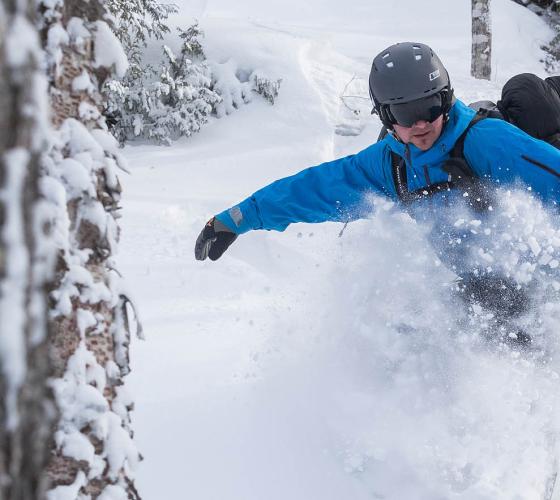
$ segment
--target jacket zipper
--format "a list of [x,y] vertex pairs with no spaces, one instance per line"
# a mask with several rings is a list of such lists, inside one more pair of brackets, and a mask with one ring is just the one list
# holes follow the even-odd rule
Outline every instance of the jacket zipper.
[[408,144],[406,144],[405,147],[405,167],[408,171],[406,177],[407,181],[406,185],[407,191],[409,191],[409,187],[408,187],[410,178],[409,180],[410,175],[413,175],[413,171],[411,161],[410,152]]
[[424,171],[425,179],[427,183],[427,184],[429,187],[432,183],[429,175],[428,166],[426,165],[424,165]]
[[[408,188],[409,182],[414,182],[418,180],[419,175],[415,170],[412,164],[410,150],[408,145],[409,144],[405,145],[405,163],[408,168],[407,177],[407,190]],[[411,175],[413,179],[414,180],[410,181],[410,180]],[[428,186],[432,183],[428,182]],[[428,180],[429,179],[429,175],[427,175]],[[427,171],[425,169],[425,175]]]
[[521,155],[521,158],[534,165],[559,178],[560,178],[560,173],[556,171],[550,167],[544,164],[525,155]]

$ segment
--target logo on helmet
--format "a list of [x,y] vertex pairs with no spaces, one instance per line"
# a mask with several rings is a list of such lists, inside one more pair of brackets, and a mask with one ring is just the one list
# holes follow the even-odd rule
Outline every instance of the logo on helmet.
[[431,82],[435,80],[437,78],[439,78],[439,69],[437,69],[428,75],[430,79]]
[[429,74],[429,80],[432,81],[440,77],[440,71],[439,69]]

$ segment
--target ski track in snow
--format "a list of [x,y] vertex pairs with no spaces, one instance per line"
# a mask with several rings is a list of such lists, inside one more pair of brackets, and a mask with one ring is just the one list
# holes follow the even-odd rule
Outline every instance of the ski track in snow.
[[[295,26],[290,19],[269,22],[264,6],[252,19],[237,18],[223,2],[189,2],[207,30],[211,53],[231,50],[242,66],[253,57],[260,68],[275,60],[285,73],[279,101],[274,108],[257,101],[226,118],[212,122],[200,134],[166,148],[138,145],[124,149],[134,174],[123,179],[125,208],[120,266],[137,298],[148,341],[133,343],[131,389],[137,398],[134,422],[138,443],[146,459],[139,472],[138,487],[146,499],[248,500],[433,499],[496,500],[541,500],[552,472],[560,417],[558,394],[560,308],[554,292],[560,277],[550,264],[560,253],[558,224],[524,195],[505,196],[504,210],[495,216],[497,227],[510,232],[509,242],[495,236],[496,248],[485,251],[531,280],[535,305],[522,321],[535,337],[535,350],[527,353],[482,340],[485,318],[458,308],[448,285],[455,277],[440,264],[424,238],[428,230],[380,199],[372,219],[351,224],[339,239],[340,224],[294,225],[283,233],[255,232],[241,236],[219,262],[194,262],[193,241],[207,218],[276,178],[370,145],[379,132],[379,120],[369,117],[366,103],[352,101],[362,111],[357,117],[340,101],[341,92],[355,74],[358,80],[349,93],[364,92],[369,65],[364,48],[349,41],[342,29],[335,33],[319,23]],[[494,2],[496,11],[512,21],[511,34],[499,21],[496,57],[501,67],[520,68],[519,54],[536,59],[535,49],[521,44],[543,27],[531,17],[529,33],[516,34],[529,14],[503,1]],[[437,44],[450,47],[441,56],[450,64],[458,95],[470,101],[497,94],[499,82],[475,82],[459,69],[457,23],[433,36]],[[383,45],[368,51],[373,54],[385,44],[380,33],[372,38],[363,26],[369,3],[356,3],[356,33]],[[418,3],[411,0],[398,8],[405,25],[417,30]],[[384,3],[375,21],[380,27],[391,9]],[[434,8],[446,13],[449,5],[442,0]],[[289,17],[290,5],[283,4],[280,13]],[[327,26],[337,16],[323,13]]]
[[[331,157],[336,157],[338,152],[337,143],[341,142],[337,137],[358,136],[366,126],[366,122],[362,117],[371,109],[368,101],[366,106],[364,100],[358,101],[356,97],[352,98],[358,117],[345,105],[342,99],[344,92],[355,79],[357,74],[365,75],[368,69],[342,56],[333,50],[326,41],[320,42],[309,42],[303,45],[300,54],[300,65],[311,87],[319,96],[326,119],[333,130],[333,148],[331,152]],[[363,78],[360,83],[362,83],[362,96],[366,95],[366,82]]]

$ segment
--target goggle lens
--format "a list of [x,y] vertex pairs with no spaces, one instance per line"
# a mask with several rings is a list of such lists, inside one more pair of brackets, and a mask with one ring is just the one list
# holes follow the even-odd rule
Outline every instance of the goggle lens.
[[428,97],[401,104],[390,104],[389,109],[397,124],[409,128],[419,121],[426,121],[431,123],[443,114],[442,96],[438,93]]

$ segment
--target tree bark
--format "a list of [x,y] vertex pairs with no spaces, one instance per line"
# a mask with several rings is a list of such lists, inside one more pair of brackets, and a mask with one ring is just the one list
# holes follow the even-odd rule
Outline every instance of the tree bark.
[[28,0],[3,0],[0,4],[0,369],[0,499],[13,500],[42,499],[49,485],[44,471],[52,444],[53,426],[56,414],[52,392],[47,383],[52,370],[48,350],[47,305],[45,285],[52,274],[52,255],[48,247],[47,226],[41,212],[41,201],[39,193],[39,156],[46,144],[46,110],[47,94],[43,77],[38,69],[41,55],[39,37],[35,24],[35,2]]
[[491,31],[490,4],[490,0],[471,0],[472,24],[472,40],[471,63],[471,75],[476,78],[490,80],[491,74],[491,46],[492,42]]
[[103,0],[67,0],[63,3],[47,2],[42,3],[44,41],[49,71],[50,95],[55,138],[43,165],[43,175],[63,194],[51,203],[58,255],[55,279],[50,290],[52,339],[51,348],[55,374],[53,385],[61,415],[56,434],[56,443],[48,469],[52,484],[51,497],[68,495],[79,498],[139,499],[133,480],[133,470],[140,457],[132,441],[129,412],[133,407],[124,390],[124,376],[129,372],[128,357],[129,334],[127,312],[127,299],[121,278],[116,270],[113,256],[118,244],[119,230],[117,221],[121,188],[116,173],[117,167],[122,164],[117,143],[108,132],[102,113],[103,101],[100,88],[112,71],[112,58],[121,48],[105,21],[109,17]]
[[[116,64],[123,66],[123,54],[106,23],[107,13],[103,0],[69,0],[39,4],[32,0],[0,0],[0,500],[42,500],[46,498],[107,499],[138,499],[132,473],[140,457],[132,441],[129,413],[133,405],[123,389],[123,377],[129,372],[128,358],[129,335],[126,292],[113,260],[119,236],[117,220],[120,187],[115,170],[122,162],[116,141],[108,134],[102,114],[101,85]],[[49,125],[46,110],[50,101],[53,126]],[[43,71],[45,53],[48,70],[48,86]],[[96,54],[96,43],[106,48]]]

